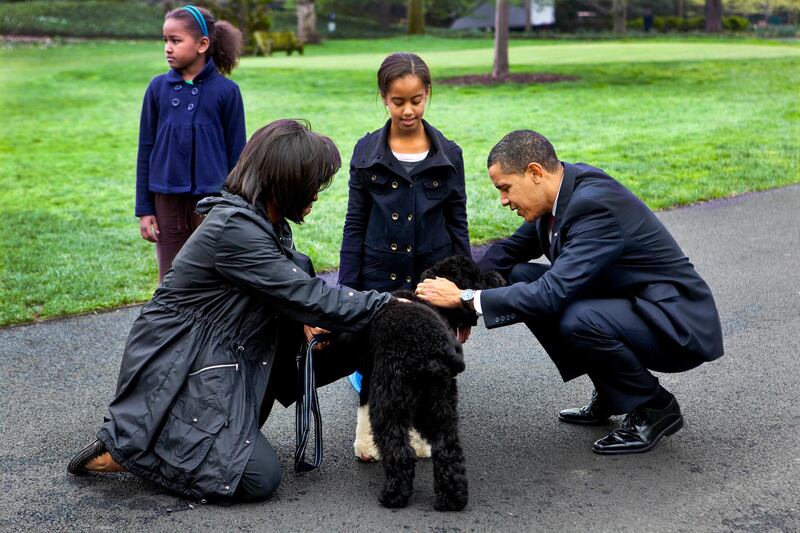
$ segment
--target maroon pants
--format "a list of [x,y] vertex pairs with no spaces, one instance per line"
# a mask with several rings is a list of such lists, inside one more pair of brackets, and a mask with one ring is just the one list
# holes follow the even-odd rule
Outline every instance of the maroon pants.
[[155,193],[155,203],[156,217],[159,229],[158,240],[156,244],[158,267],[158,281],[160,285],[170,268],[175,257],[181,248],[201,222],[203,218],[195,212],[196,204],[206,195],[196,196],[185,194],[178,194],[172,195]]

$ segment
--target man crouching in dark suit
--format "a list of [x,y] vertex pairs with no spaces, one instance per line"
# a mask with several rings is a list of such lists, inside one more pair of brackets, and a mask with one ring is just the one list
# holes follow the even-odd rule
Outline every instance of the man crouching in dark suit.
[[[488,174],[500,194],[501,205],[509,207],[526,221],[514,235],[491,246],[481,262],[482,270],[497,270],[507,278],[510,286],[479,291],[457,286],[445,279],[425,280],[416,289],[420,297],[439,307],[469,306],[482,316],[488,329],[524,321],[554,361],[565,382],[586,373],[596,388],[589,405],[559,412],[561,421],[577,424],[606,424],[610,415],[627,414],[621,426],[593,444],[593,451],[600,454],[625,454],[649,451],[663,438],[680,430],[684,421],[677,401],[649,371],[682,372],[723,355],[720,321],[711,292],[666,228],[642,201],[606,173],[589,165],[560,162],[550,141],[534,131],[520,130],[508,134],[489,152]],[[552,266],[527,262],[544,254]]]

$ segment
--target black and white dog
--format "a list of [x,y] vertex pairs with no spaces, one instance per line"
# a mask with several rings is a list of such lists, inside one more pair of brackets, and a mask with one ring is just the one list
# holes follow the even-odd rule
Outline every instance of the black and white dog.
[[[435,508],[439,510],[461,510],[467,504],[468,490],[463,454],[458,435],[457,388],[455,376],[465,368],[461,344],[457,335],[477,323],[475,314],[467,309],[437,309],[418,299],[410,291],[398,291],[394,295],[413,301],[409,303],[396,302],[387,306],[355,342],[362,355],[359,369],[363,376],[355,445],[356,456],[363,460],[381,460],[386,478],[379,500],[386,507],[404,507],[412,494],[416,457],[433,456]],[[471,260],[461,256],[454,256],[438,263],[423,273],[423,278],[446,277],[461,287],[481,289],[501,286],[506,283],[498,273],[482,274]]]

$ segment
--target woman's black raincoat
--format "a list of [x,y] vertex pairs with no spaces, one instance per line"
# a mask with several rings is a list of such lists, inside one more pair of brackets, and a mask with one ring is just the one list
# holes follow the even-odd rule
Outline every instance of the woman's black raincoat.
[[[208,215],[175,259],[172,269],[133,325],[122,360],[116,394],[98,436],[115,460],[130,472],[190,497],[231,496],[235,491],[260,428],[259,413],[268,383],[284,385],[280,390],[271,391],[285,406],[292,402],[295,389],[294,357],[300,347],[301,324],[310,324],[338,332],[362,329],[391,298],[389,294],[336,288],[304,273],[302,256],[292,249],[288,224],[271,224],[263,210],[256,209],[238,196],[228,194],[203,200],[197,210]],[[273,370],[286,375],[269,376]]]

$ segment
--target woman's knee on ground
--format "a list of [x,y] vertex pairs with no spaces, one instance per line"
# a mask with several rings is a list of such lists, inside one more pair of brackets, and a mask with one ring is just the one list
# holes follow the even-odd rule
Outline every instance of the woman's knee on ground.
[[238,501],[258,501],[266,499],[276,491],[281,481],[281,466],[278,457],[265,437],[261,436],[255,441],[255,447],[242,475],[234,497]]

